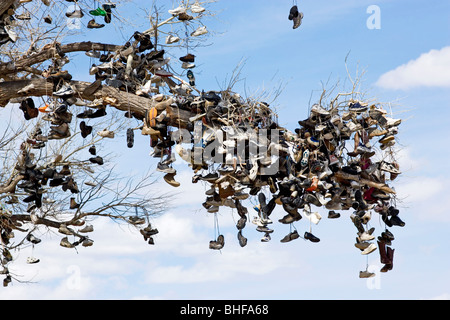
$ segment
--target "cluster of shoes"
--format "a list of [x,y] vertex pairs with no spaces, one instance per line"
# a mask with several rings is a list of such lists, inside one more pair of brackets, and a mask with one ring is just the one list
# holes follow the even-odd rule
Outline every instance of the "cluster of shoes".
[[147,241],[149,245],[154,245],[154,240],[152,236],[153,236],[159,233],[159,231],[155,228],[152,227],[150,223],[147,226],[147,227],[140,229],[140,232],[146,242]]
[[[116,8],[116,4],[109,2],[103,4],[99,7],[93,10],[88,11],[92,16],[97,17],[103,17],[105,23],[109,24],[112,20],[112,9]],[[94,18],[89,21],[87,27],[92,29],[95,28],[101,28],[105,26],[104,24],[100,24],[95,21],[95,18]],[[67,0],[65,1],[69,1],[71,0]],[[82,17],[81,15],[80,18]]]
[[[4,287],[8,286],[12,281],[12,277],[9,271],[8,264],[13,261],[13,257],[10,251],[7,247],[10,243],[10,239],[14,238],[15,236],[13,231],[13,227],[17,227],[11,219],[11,213],[2,206],[0,208],[0,228],[2,248],[1,263],[2,271],[1,269],[0,274],[5,275],[3,282]],[[34,245],[38,244],[42,241],[30,232],[26,235],[25,240],[32,245],[34,251]],[[35,264],[41,261],[32,255],[27,258],[26,262],[29,264]]]
[[[67,248],[74,248],[80,244],[85,247],[89,247],[92,246],[94,241],[87,236],[78,233],[83,233],[83,234],[95,231],[92,225],[86,225],[82,228],[76,231],[69,227],[64,224],[60,224],[59,229],[58,227],[58,232],[65,235],[67,235],[60,240],[60,246]],[[68,236],[77,236],[79,239],[73,242],[70,242]],[[84,220],[74,225],[79,227],[85,224]],[[71,200],[71,206],[73,206],[73,197]]]
[[[305,217],[311,225],[318,224],[322,217],[313,207],[327,208],[329,219],[340,218],[339,210],[354,210],[351,219],[358,231],[356,247],[365,255],[375,251],[376,245],[372,243],[374,228],[367,228],[373,212],[378,212],[387,227],[404,225],[395,206],[395,192],[386,183],[392,181],[401,173],[391,148],[395,143],[395,139],[401,120],[390,118],[382,107],[353,100],[347,102],[344,106],[325,108],[317,104],[313,105],[308,118],[298,122],[301,127],[292,132],[277,125],[276,118],[266,103],[241,99],[239,95],[227,91],[219,92],[212,91],[195,96],[190,93],[184,95],[180,94],[166,100],[159,95],[152,97],[163,101],[152,116],[146,115],[144,127],[157,140],[162,131],[167,131],[166,115],[169,107],[191,111],[191,126],[185,125],[193,133],[188,141],[181,141],[172,132],[172,141],[161,139],[154,146],[154,155],[162,159],[157,169],[169,175],[167,181],[175,186],[180,184],[173,182],[174,169],[169,166],[177,154],[190,165],[195,172],[191,182],[205,181],[210,184],[203,206],[211,213],[217,213],[221,205],[238,210],[239,218],[237,223],[239,244],[244,247],[248,241],[242,234],[249,212],[242,202],[252,196],[258,196],[258,204],[254,208],[258,214],[252,221],[264,235],[261,241],[269,241],[273,230],[268,227],[272,222],[270,215],[276,206],[280,205],[287,214],[278,221],[283,224],[291,224]],[[376,136],[379,140],[379,149],[387,151],[380,160],[374,161],[377,147],[369,141]],[[280,241],[288,242],[301,237],[295,229]],[[210,249],[221,249],[225,243],[218,238],[210,243]],[[316,243],[321,240],[309,231],[302,238]],[[263,189],[267,185],[273,197],[267,201]],[[191,143],[191,149],[183,148],[182,142]],[[260,152],[256,155],[251,152],[252,145]],[[270,133],[265,136],[257,135],[264,130]],[[349,145],[353,145],[353,150],[346,152]],[[201,161],[196,161],[196,154],[200,155]],[[387,257],[393,257],[389,248]],[[271,135],[277,131],[276,139]],[[390,233],[386,228],[384,235]]]

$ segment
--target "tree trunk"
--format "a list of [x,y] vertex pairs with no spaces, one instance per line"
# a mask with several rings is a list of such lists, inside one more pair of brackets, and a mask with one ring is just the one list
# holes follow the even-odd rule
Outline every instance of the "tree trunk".
[[[11,68],[9,63],[0,63],[0,75],[16,74],[18,72],[26,71],[26,67],[43,62],[50,59],[55,56],[57,52],[55,44],[53,46],[49,45],[39,52],[32,55],[26,56],[16,60],[14,64],[14,68]],[[119,52],[124,46],[91,42],[78,42],[60,46],[60,52],[65,53],[84,51],[85,52],[93,50],[102,51]]]
[[[80,98],[91,101],[96,98],[100,98],[107,99],[110,106],[122,111],[130,111],[139,116],[144,117],[147,111],[154,107],[156,103],[151,99],[139,96],[132,93],[128,93],[109,86],[102,86],[91,96],[86,95],[82,92],[92,83],[79,81],[71,81],[70,84],[78,93]],[[35,79],[31,80],[23,80],[0,82],[0,106],[5,107],[11,99],[16,98],[34,96],[34,97],[47,96],[51,96],[54,90],[54,84],[44,79]],[[169,118],[169,124],[176,127],[185,128],[190,119],[194,114],[188,111],[179,109],[175,107],[167,107],[167,111]],[[21,89],[28,88],[25,92]]]
[[1,0],[0,3],[0,16],[10,7],[17,1],[15,0]]

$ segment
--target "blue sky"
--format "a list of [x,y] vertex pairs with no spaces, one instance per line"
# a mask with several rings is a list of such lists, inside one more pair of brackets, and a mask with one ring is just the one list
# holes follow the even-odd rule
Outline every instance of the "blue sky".
[[[324,83],[326,89],[339,81],[338,91],[348,89],[349,85],[345,63],[345,57],[351,77],[364,70],[361,87],[368,97],[392,103],[393,116],[403,119],[398,136],[399,160],[403,174],[392,184],[402,200],[398,205],[406,227],[393,227],[395,253],[393,271],[381,274],[378,252],[363,257],[354,246],[356,231],[349,218],[350,212],[341,212],[341,218],[336,220],[323,219],[313,230],[322,241],[316,244],[299,239],[289,243],[278,242],[289,232],[289,226],[275,223],[271,242],[260,242],[261,235],[249,224],[244,233],[249,240],[246,247],[240,248],[236,235],[236,212],[220,211],[218,223],[227,243],[220,252],[207,249],[214,236],[214,219],[203,207],[205,185],[191,183],[192,173],[180,159],[175,163],[181,187],[174,190],[162,180],[162,174],[154,173],[159,179],[154,192],[177,192],[166,213],[152,222],[160,232],[155,238],[156,246],[149,246],[137,232],[109,221],[97,221],[94,246],[74,251],[60,248],[58,235],[46,235],[47,246],[36,246],[34,254],[42,260],[38,265],[25,265],[26,251],[18,258],[16,271],[35,280],[35,284],[15,284],[0,292],[0,299],[282,299],[450,299],[450,261],[447,236],[450,229],[448,186],[450,178],[447,168],[450,106],[450,3],[446,1],[364,0],[324,1],[298,1],[299,8],[304,14],[302,26],[294,31],[287,17],[293,1],[222,0],[209,6],[219,14],[204,21],[210,31],[208,46],[197,48],[195,74],[198,89],[217,90],[231,75],[234,68],[244,59],[240,81],[234,90],[242,95],[274,90],[279,87],[283,89],[272,105],[278,110],[280,123],[293,131],[298,121],[307,117],[309,105],[317,99]],[[134,26],[114,23],[101,30],[85,30],[79,39],[122,44],[134,31],[148,28],[144,19],[138,19],[145,1],[135,1],[133,5],[118,5],[117,12],[134,22]],[[133,150],[112,141],[106,146],[118,153],[116,170],[133,176],[156,167],[156,160],[149,156],[148,138],[138,136]],[[380,29],[367,29],[366,21],[372,15],[366,11],[371,4],[380,7]],[[80,62],[71,69],[75,78],[88,79],[89,60],[79,56]],[[377,277],[366,280],[357,277],[367,264]],[[295,226],[300,231],[306,231],[309,227],[304,219]],[[173,1],[159,1],[166,10],[173,8]],[[276,220],[285,214],[278,207],[273,214]],[[384,226],[374,218],[372,224],[380,232]],[[116,139],[125,139],[123,134]]]

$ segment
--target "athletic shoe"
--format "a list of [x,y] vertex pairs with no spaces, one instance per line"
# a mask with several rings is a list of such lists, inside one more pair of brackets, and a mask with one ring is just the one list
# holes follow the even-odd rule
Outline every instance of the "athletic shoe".
[[195,31],[191,33],[191,36],[200,36],[205,34],[208,33],[208,32],[205,26],[202,26],[198,27]]
[[40,260],[34,257],[28,257],[27,259],[27,263],[30,264],[34,264],[39,262]]
[[295,231],[288,233],[285,237],[280,240],[280,242],[284,243],[289,242],[298,238],[299,238],[299,234],[298,234],[297,230],[293,230]]
[[320,241],[320,239],[315,236],[311,233],[309,232],[305,232],[304,237],[306,239],[312,242],[315,242],[316,243]]
[[190,9],[193,13],[201,13],[205,11],[206,9],[204,7],[200,6],[201,5],[197,2],[193,4]]

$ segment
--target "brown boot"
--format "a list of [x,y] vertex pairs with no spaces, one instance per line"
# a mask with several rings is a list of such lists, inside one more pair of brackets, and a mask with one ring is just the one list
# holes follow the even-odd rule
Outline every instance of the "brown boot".
[[389,261],[381,268],[380,272],[387,272],[393,269],[393,257],[395,249],[390,248],[392,247],[387,247],[387,256]]
[[79,205],[80,204],[76,203],[75,198],[71,198],[70,201],[70,209],[74,209],[79,208]]
[[377,241],[379,249],[380,257],[380,262],[383,264],[387,264],[390,262],[389,258],[387,254],[386,243],[383,241]]

